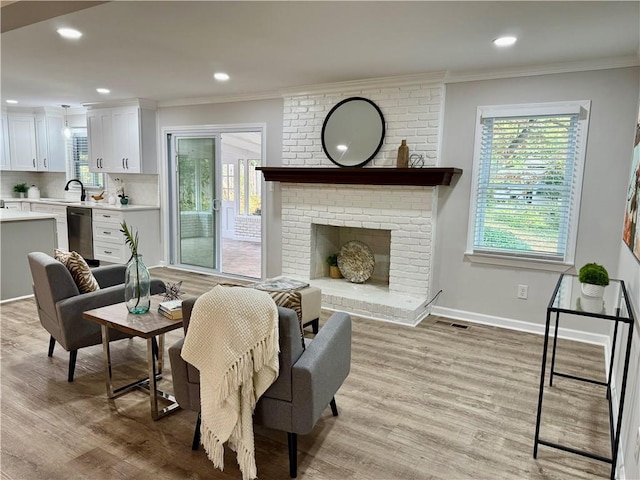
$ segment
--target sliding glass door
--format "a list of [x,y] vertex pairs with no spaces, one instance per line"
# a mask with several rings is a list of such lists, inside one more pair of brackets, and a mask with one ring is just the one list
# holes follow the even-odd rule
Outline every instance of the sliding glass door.
[[169,188],[171,247],[171,264],[193,270],[214,273],[222,273],[260,279],[262,270],[262,176],[256,168],[261,165],[263,156],[262,131],[233,129],[204,132],[177,133],[168,135],[168,149],[170,153]]

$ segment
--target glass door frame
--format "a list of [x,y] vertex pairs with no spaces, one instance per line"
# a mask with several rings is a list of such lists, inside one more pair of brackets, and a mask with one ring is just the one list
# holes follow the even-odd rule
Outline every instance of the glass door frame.
[[[218,197],[222,184],[218,174],[221,163],[221,132],[210,132],[190,131],[188,132],[173,133],[167,136],[167,148],[169,153],[168,186],[167,194],[168,198],[169,224],[169,264],[185,269],[202,272],[219,274],[221,265],[221,245],[219,232],[220,226],[220,216],[215,206],[220,201]],[[178,165],[176,147],[178,139],[195,139],[197,138],[213,139],[215,144],[212,177],[213,194],[212,203],[213,231],[215,248],[214,253],[214,267],[210,268],[189,264],[182,263],[179,251],[180,247],[180,222],[178,218],[179,212],[179,199],[174,197],[178,192]],[[201,202],[200,196],[196,194],[196,203]],[[195,189],[199,189],[198,184]]]
[[[177,214],[173,198],[177,190],[175,183],[176,179],[175,169],[176,167],[175,158],[171,158],[172,154],[171,146],[173,138],[186,136],[197,137],[204,137],[228,133],[251,132],[261,132],[262,166],[266,165],[266,142],[267,136],[266,123],[248,123],[246,124],[200,125],[165,126],[161,128],[161,147],[163,160],[160,170],[161,178],[159,184],[164,186],[159,193],[163,221],[162,232],[165,240],[164,247],[166,265],[179,270],[196,271],[234,277],[234,275],[217,271],[198,269],[189,265],[179,265],[174,262],[175,257],[173,252],[175,247]],[[261,177],[261,206],[262,210],[261,229],[261,273],[260,278],[264,278],[267,265],[266,246],[267,230],[268,226],[265,221],[268,217],[270,210],[266,197],[267,193],[266,182]],[[222,174],[217,174],[215,180],[215,190],[219,195],[222,191]],[[216,150],[216,171],[221,173],[221,153]],[[222,144],[219,140],[216,145],[216,149],[222,149]],[[218,270],[222,266],[220,257],[217,262]],[[220,234],[220,226],[216,224],[216,233]]]

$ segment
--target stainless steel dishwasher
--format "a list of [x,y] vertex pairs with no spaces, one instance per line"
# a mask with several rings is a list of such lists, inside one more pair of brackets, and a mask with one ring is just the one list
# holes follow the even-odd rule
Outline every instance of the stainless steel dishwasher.
[[92,208],[74,207],[67,206],[67,213],[69,250],[78,252],[85,260],[93,260],[94,256],[93,249],[92,214]]

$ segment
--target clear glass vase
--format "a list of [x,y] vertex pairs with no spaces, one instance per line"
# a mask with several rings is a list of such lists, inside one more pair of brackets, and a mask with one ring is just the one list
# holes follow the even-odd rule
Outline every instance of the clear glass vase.
[[126,267],[125,278],[125,303],[130,313],[137,314],[142,314],[148,312],[150,308],[150,275],[148,269],[142,260],[142,255],[138,254],[133,256],[128,263]]

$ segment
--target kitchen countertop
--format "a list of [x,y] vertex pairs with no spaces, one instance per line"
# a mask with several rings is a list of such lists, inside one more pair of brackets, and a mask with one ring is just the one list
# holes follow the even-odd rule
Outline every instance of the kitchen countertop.
[[[82,207],[96,209],[102,209],[122,211],[138,211],[159,209],[159,206],[132,204],[134,205],[126,205],[116,204],[112,205],[105,201],[100,202],[88,201],[83,202],[77,201],[69,201],[62,199],[49,198],[33,199],[23,198],[25,199],[15,198],[5,199],[4,202],[27,202],[33,204],[43,204],[65,206]],[[1,212],[4,209],[0,209]]]
[[54,214],[37,212],[23,211],[16,210],[0,209],[0,222],[23,221],[33,220],[50,219],[55,219],[56,217]]

